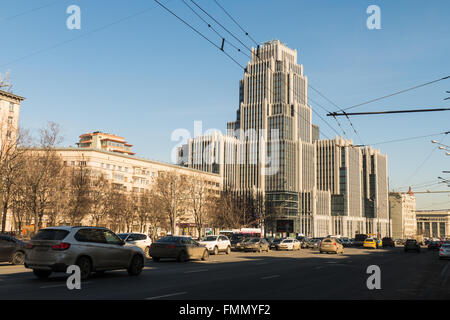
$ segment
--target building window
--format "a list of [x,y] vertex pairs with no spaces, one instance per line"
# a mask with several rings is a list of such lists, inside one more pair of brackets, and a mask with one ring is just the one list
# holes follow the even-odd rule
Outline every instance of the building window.
[[10,103],[9,107],[9,111],[12,112],[14,112],[14,103]]

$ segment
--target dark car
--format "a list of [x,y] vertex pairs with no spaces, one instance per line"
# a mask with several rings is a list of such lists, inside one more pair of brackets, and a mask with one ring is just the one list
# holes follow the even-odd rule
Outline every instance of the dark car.
[[191,259],[201,259],[205,261],[209,258],[209,253],[207,248],[194,240],[190,237],[182,236],[166,236],[151,244],[150,254],[154,262],[158,262],[162,258],[173,258],[180,262],[184,262]]
[[272,250],[275,250],[277,246],[277,244],[278,244],[284,239],[280,238],[275,238],[270,244],[269,248]]
[[9,235],[0,235],[0,262],[9,262],[15,265],[24,264],[25,250],[26,243],[16,238]]
[[428,244],[428,250],[439,250],[441,246],[441,242],[439,241],[430,241]]
[[384,237],[382,240],[382,247],[392,247],[394,248],[395,246],[395,244],[394,240],[390,237]]
[[322,239],[318,238],[311,238],[313,239],[309,239],[305,244],[305,247],[303,248],[314,249],[319,249],[321,242]]
[[244,240],[249,239],[241,235],[233,235],[230,237],[231,249],[234,250],[238,250],[236,245]]
[[404,246],[404,251],[406,252],[411,250],[416,251],[419,253],[420,253],[421,247],[420,249],[420,245],[417,240],[413,239],[407,239]]

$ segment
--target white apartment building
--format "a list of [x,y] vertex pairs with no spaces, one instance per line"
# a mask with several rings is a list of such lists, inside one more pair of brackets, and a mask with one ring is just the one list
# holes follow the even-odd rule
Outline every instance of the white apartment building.
[[390,192],[389,195],[390,215],[392,222],[392,237],[400,239],[410,238],[416,235],[417,233],[416,206],[416,199],[411,189],[407,193],[394,192]]
[[0,145],[7,143],[7,141],[13,141],[17,135],[19,125],[19,121],[21,102],[26,98],[4,91],[0,90]]

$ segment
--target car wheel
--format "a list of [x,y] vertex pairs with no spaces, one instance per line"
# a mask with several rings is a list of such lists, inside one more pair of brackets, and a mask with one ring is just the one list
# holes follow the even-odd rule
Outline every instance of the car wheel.
[[25,257],[23,252],[19,251],[15,252],[12,258],[12,261],[11,261],[13,265],[20,265],[24,264],[24,257]]
[[217,245],[214,249],[214,255],[218,255],[219,253],[219,251]]
[[204,261],[208,260],[209,256],[209,254],[208,250],[205,250],[203,254],[202,259]]
[[231,253],[231,249],[229,245],[226,250],[226,254],[230,254]]
[[155,262],[159,262],[160,260],[160,258],[158,257],[152,257],[152,260]]
[[144,251],[145,255],[146,258],[150,258],[150,247],[146,247]]
[[180,262],[186,262],[187,260],[187,255],[185,251],[184,251],[180,252],[180,253],[177,259]]
[[33,269],[33,272],[36,277],[40,279],[46,279],[51,275],[52,271],[48,270],[43,270]]
[[83,280],[87,279],[90,275],[92,270],[92,265],[91,260],[87,257],[81,257],[76,261],[76,265],[80,268],[81,275],[81,279]]
[[134,255],[129,266],[127,270],[129,275],[135,276],[140,274],[141,273],[144,266],[144,262],[142,256],[138,255],[140,254],[135,254],[137,255]]
[[261,253],[262,249],[261,246],[259,246],[258,251],[258,253]]

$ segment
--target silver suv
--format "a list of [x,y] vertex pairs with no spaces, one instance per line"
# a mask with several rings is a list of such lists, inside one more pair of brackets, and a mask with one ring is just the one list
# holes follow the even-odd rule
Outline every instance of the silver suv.
[[77,264],[80,268],[82,280],[88,278],[91,272],[103,272],[107,270],[126,269],[130,275],[137,275],[141,273],[144,265],[144,252],[139,248],[135,246],[127,244],[114,233],[108,229],[97,227],[53,227],[40,230],[29,242],[26,247],[25,254],[25,267],[32,269],[35,275],[39,278],[48,278],[52,272],[66,272],[68,266]]

